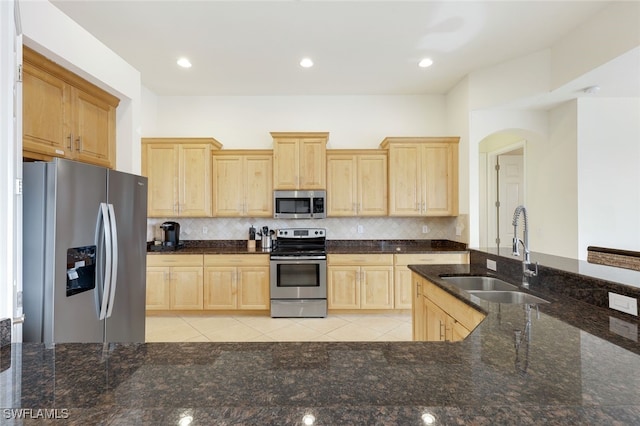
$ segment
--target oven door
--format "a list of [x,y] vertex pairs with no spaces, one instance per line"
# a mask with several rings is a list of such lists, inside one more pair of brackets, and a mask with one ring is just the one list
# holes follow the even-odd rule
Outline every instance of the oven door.
[[272,256],[270,264],[270,293],[271,299],[327,299],[326,269],[326,256]]

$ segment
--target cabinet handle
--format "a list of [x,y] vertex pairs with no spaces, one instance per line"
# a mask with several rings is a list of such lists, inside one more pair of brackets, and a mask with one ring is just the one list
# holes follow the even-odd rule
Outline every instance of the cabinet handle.
[[83,137],[79,136],[78,137],[76,140],[76,145],[77,151],[82,152],[82,138]]
[[68,148],[70,151],[73,151],[72,145],[73,137],[73,133],[69,133],[71,134],[68,137],[69,141]]
[[439,321],[440,325],[440,340],[443,341],[445,340],[446,336],[446,331],[445,324],[442,323],[442,321]]
[[426,201],[423,201],[422,206],[422,212],[425,213],[426,213],[427,208],[426,207]]
[[417,282],[416,285],[416,297],[419,297],[420,296],[420,292],[422,285],[420,282]]

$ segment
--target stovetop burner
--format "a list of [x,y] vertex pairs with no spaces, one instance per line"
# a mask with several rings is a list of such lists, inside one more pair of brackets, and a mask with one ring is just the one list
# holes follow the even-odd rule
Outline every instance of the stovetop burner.
[[273,256],[298,256],[321,255],[326,255],[326,230],[321,228],[290,228],[288,229],[280,229],[277,233],[277,239],[271,254]]

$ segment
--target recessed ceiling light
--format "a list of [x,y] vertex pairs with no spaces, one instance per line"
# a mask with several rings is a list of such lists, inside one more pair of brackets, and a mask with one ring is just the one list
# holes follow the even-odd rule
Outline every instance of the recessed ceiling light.
[[304,68],[309,68],[313,66],[314,65],[312,60],[309,58],[303,58],[300,62],[299,64]]
[[419,61],[418,66],[421,68],[426,68],[432,65],[433,64],[433,60],[429,58],[423,58],[423,59]]
[[177,64],[181,67],[186,68],[190,68],[192,65],[190,61],[186,58],[182,57],[177,60]]

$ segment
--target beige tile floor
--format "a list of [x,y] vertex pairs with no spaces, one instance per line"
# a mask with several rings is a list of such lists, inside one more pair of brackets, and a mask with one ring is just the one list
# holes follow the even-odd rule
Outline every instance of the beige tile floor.
[[146,342],[243,342],[276,341],[408,341],[412,338],[411,315],[400,313],[394,314],[330,314],[325,318],[271,318],[267,316],[235,315],[164,315],[148,315],[146,319]]

